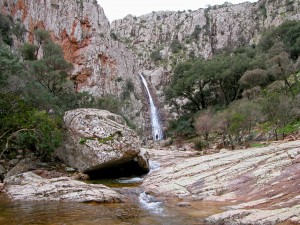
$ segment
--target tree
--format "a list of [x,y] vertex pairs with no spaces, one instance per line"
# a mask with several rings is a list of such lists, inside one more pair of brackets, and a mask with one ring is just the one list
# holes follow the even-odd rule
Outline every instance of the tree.
[[213,125],[212,122],[212,117],[213,115],[210,109],[204,111],[196,118],[195,123],[195,127],[197,134],[201,135],[203,136],[205,141],[208,142],[210,131],[211,133]]
[[34,31],[34,33],[36,40],[38,44],[38,49],[40,49],[40,47],[41,47],[43,43],[45,43],[49,41],[52,42],[50,37],[50,33],[47,31],[43,29],[38,29]]
[[8,78],[13,75],[18,75],[22,70],[22,65],[21,65],[17,56],[11,53],[11,52],[7,47],[3,46],[0,49],[0,88],[2,88],[8,84],[7,81]]
[[223,143],[224,147],[229,146],[233,149],[235,148],[236,144],[237,143],[241,143],[242,138],[241,137],[243,129],[244,131],[244,126],[245,116],[238,112],[229,108],[226,109],[218,112],[219,113],[214,114],[213,121],[213,130],[218,133],[222,135]]
[[258,101],[251,101],[246,99],[242,99],[240,100],[235,102],[230,105],[231,110],[237,113],[243,117],[243,124],[239,124],[241,125],[241,131],[247,131],[250,135],[250,131],[251,133],[253,127],[259,122],[261,122],[262,114],[260,105],[256,102]]
[[268,81],[268,73],[266,70],[260,69],[255,69],[253,70],[247,70],[240,79],[239,82],[239,83],[243,88],[250,89],[256,86],[264,86]]
[[22,56],[24,60],[28,60],[32,61],[37,59],[37,53],[38,47],[32,44],[26,43],[21,47],[20,51]]
[[50,41],[43,45],[43,58],[28,63],[30,68],[30,75],[32,75],[35,81],[42,85],[44,87],[51,93],[54,95],[58,95],[58,93],[62,92],[65,87],[64,85],[67,81],[68,74],[72,68],[72,64],[68,62],[64,59],[62,51],[60,47],[56,44]]
[[269,60],[268,61],[270,75],[271,73],[273,77],[274,75],[275,80],[283,80],[288,90],[290,90],[291,93],[294,97],[292,86],[288,80],[289,76],[293,74],[294,70],[294,67],[292,62],[289,57],[288,53],[284,52],[279,53],[281,54],[275,56]]
[[13,44],[13,40],[11,36],[11,30],[12,22],[9,17],[6,16],[0,13],[0,45],[2,41],[6,44],[10,46]]
[[262,109],[263,114],[266,116],[266,120],[270,125],[273,130],[275,137],[276,140],[278,140],[278,129],[282,128],[288,124],[288,123],[292,122],[296,119],[298,110],[297,105],[298,105],[295,101],[295,99],[285,95],[282,95],[278,92],[271,91],[267,91],[265,94],[264,98],[261,99],[260,102]]
[[60,122],[56,117],[52,117],[44,111],[38,111],[34,109],[18,96],[11,94],[0,94],[1,98],[0,103],[1,107],[0,120],[0,146],[4,149],[0,153],[0,159],[5,153],[9,154],[17,150],[31,149],[35,154],[44,158],[48,157],[61,143],[62,139],[62,132],[60,128]]

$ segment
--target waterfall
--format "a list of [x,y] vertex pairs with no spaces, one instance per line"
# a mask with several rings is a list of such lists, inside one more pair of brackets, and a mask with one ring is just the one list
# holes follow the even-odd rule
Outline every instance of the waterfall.
[[146,80],[142,74],[140,74],[140,76],[142,80],[143,84],[145,87],[149,98],[151,114],[151,118],[152,132],[153,140],[162,140],[163,138],[163,133],[161,124],[159,119],[158,112],[158,111],[155,105],[154,106],[154,102],[148,87],[147,81]]

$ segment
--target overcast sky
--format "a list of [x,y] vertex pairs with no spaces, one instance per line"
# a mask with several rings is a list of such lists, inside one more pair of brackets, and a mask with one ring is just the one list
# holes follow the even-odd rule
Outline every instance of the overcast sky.
[[[120,19],[125,17],[126,15],[131,14],[135,16],[139,16],[145,14],[150,13],[153,11],[164,11],[168,10],[172,11],[185,10],[190,10],[188,9],[195,10],[201,8],[205,8],[208,4],[213,5],[218,5],[223,4],[226,0],[101,0],[97,0],[99,4],[103,7],[106,15],[110,22],[116,19]],[[235,4],[247,1],[250,2],[256,2],[259,0],[227,0],[229,2]]]

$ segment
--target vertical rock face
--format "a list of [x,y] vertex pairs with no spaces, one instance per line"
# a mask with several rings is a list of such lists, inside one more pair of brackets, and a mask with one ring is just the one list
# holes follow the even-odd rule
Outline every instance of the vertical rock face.
[[[87,0],[83,1],[77,0],[5,0],[0,2],[0,8],[3,13],[11,15],[14,20],[22,22],[27,30],[23,41],[34,43],[34,30],[39,29],[45,29],[50,31],[53,40],[62,46],[64,53],[66,59],[74,64],[74,68],[71,78],[77,91],[87,91],[95,96],[101,96],[109,94],[117,96],[121,96],[124,91],[124,87],[129,80],[133,82],[137,93],[141,92],[139,79],[137,79],[139,69],[135,61],[133,53],[127,50],[124,44],[113,39],[110,35],[110,25],[104,13],[102,8],[98,5],[96,0]],[[142,105],[141,100],[136,99],[137,94],[130,93],[127,99],[129,103],[124,107],[123,111],[130,119],[134,119],[136,124],[142,124],[143,118],[143,114],[138,114],[141,110]]]
[[134,85],[134,89],[126,100],[127,104],[123,107],[123,113],[143,129],[149,121],[149,115],[146,109],[147,101],[141,87],[141,82],[138,76],[138,72],[143,72],[148,82],[155,101],[162,109],[163,91],[171,77],[171,69],[179,62],[194,56],[210,57],[219,50],[226,47],[232,47],[257,43],[261,32],[266,28],[277,26],[286,20],[292,19],[300,20],[300,4],[298,0],[283,1],[279,0],[261,0],[256,3],[245,3],[234,5],[227,3],[221,5],[193,11],[173,12],[169,11],[161,12],[155,12],[139,17],[129,15],[122,19],[114,21],[110,25],[102,9],[95,0],[1,0],[0,5],[1,11],[12,16],[15,21],[21,21],[25,26],[27,30],[25,41],[34,42],[34,29],[43,28],[50,31],[54,40],[63,47],[66,59],[74,64],[74,70],[71,78],[74,82],[77,91],[87,91],[96,96],[102,96],[108,94],[121,97],[124,92],[126,85],[130,80]]
[[[256,3],[251,3],[247,2],[235,5],[228,3],[218,6],[214,6],[204,9],[199,9],[195,11],[161,12],[155,12],[139,17],[134,17],[129,15],[123,19],[114,21],[111,26],[112,31],[116,34],[118,38],[126,44],[128,48],[137,53],[138,61],[145,71],[147,70],[158,96],[162,100],[161,94],[165,84],[163,81],[170,79],[170,69],[179,62],[194,56],[210,57],[219,50],[223,48],[241,46],[249,44],[255,44],[258,42],[260,33],[271,26],[277,26],[286,20],[292,19],[296,20],[300,20],[300,12],[299,1],[265,0],[261,0]],[[161,57],[156,57],[155,51]]]

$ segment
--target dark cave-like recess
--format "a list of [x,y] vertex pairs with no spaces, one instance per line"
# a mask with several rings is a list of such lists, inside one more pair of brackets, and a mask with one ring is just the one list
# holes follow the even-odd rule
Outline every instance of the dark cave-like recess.
[[140,167],[140,165],[135,161],[133,160],[119,165],[103,168],[101,168],[97,170],[89,171],[85,172],[90,176],[90,179],[106,179],[110,178],[114,179],[123,177],[127,177],[140,176],[145,174],[149,172],[149,170],[146,170]]

